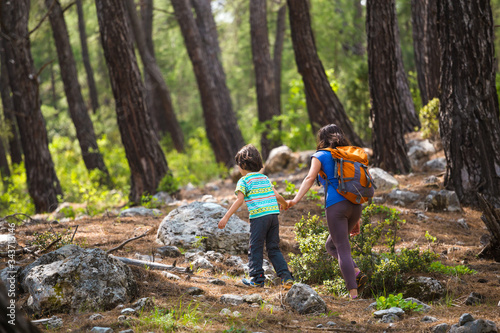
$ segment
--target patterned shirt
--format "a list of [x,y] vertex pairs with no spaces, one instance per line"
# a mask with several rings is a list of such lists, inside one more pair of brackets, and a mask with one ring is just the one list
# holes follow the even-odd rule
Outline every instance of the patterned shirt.
[[237,184],[235,192],[237,196],[239,191],[244,195],[244,199],[250,214],[250,219],[252,219],[271,214],[279,214],[279,206],[275,194],[273,190],[273,186],[267,176],[256,172],[254,173],[249,173],[240,179]]

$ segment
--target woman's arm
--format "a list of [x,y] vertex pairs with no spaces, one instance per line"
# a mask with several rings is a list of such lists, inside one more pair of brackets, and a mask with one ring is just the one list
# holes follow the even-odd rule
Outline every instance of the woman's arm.
[[321,169],[321,162],[314,156],[311,160],[311,166],[309,171],[307,175],[300,186],[298,193],[295,196],[293,200],[288,201],[288,208],[290,208],[299,202],[302,198],[312,186],[318,174]]
[[221,220],[219,221],[218,226],[219,229],[224,229],[230,217],[240,208],[244,201],[244,196],[242,192],[238,192],[237,198],[236,200],[229,209]]

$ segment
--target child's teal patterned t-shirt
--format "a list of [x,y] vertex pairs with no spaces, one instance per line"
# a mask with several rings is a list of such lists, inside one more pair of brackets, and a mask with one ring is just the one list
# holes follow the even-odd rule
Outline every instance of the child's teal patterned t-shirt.
[[279,208],[277,200],[273,190],[273,186],[267,176],[260,173],[250,173],[239,179],[235,192],[236,196],[239,191],[244,195],[244,199],[250,214],[250,219],[272,214],[279,214]]

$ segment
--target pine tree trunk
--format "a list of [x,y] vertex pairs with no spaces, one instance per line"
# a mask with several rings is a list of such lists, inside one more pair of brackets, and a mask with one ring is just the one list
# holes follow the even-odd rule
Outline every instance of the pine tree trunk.
[[408,81],[407,75],[404,66],[400,41],[399,27],[397,22],[396,9],[394,15],[395,20],[394,31],[396,49],[397,67],[397,71],[396,75],[397,81],[397,87],[400,98],[401,105],[400,107],[402,119],[402,123],[404,127],[404,131],[409,133],[415,131],[415,128],[420,128],[420,122],[416,113],[414,104]]
[[10,129],[9,144],[11,160],[12,164],[20,164],[23,160],[21,143],[18,131],[16,118],[15,117],[13,100],[11,96],[10,84],[7,71],[6,56],[4,47],[5,41],[4,42],[0,36],[0,59],[1,63],[0,74],[0,96],[2,100],[4,119],[8,124],[8,128]]
[[271,149],[280,145],[280,139],[271,137],[271,132],[272,128],[270,122],[274,116],[280,115],[280,111],[276,91],[277,90],[273,63],[271,58],[268,35],[266,0],[252,0],[250,3],[250,26],[252,50],[252,56],[256,82],[256,86],[258,110],[258,118],[260,122],[265,124],[265,128],[261,136],[261,153],[264,160],[267,158]]
[[90,98],[93,112],[96,113],[99,107],[98,97],[97,90],[92,67],[90,63],[87,41],[86,29],[85,24],[83,8],[82,4],[82,0],[76,0],[78,19],[78,23],[80,39],[81,46],[82,52],[82,59],[86,72]]
[[81,92],[76,66],[71,47],[68,33],[61,6],[58,0],[46,0],[45,2],[48,9],[51,8],[49,15],[50,22],[57,51],[61,75],[68,104],[70,115],[76,130],[76,135],[79,142],[84,163],[89,171],[97,169],[101,171],[102,175],[100,179],[100,183],[111,185],[111,179],[101,154],[98,148],[97,141],[93,125],[91,120]]
[[362,146],[363,143],[359,136],[355,133],[351,123],[338,98],[331,87],[320,59],[317,53],[313,34],[311,24],[308,5],[306,0],[287,0],[289,11],[289,17],[296,63],[303,80],[305,88],[307,109],[314,134],[322,127],[329,124],[335,124],[341,127],[347,137],[353,145]]
[[440,53],[438,36],[437,17],[437,1],[433,0],[411,0],[412,10],[412,21],[414,50],[415,62],[417,73],[417,77],[423,106],[427,105],[429,101],[438,96],[438,92],[440,76]]
[[25,165],[27,177],[28,189],[34,203],[36,212],[50,212],[56,209],[58,204],[58,196],[62,194],[61,188],[54,167],[48,146],[48,141],[45,123],[40,108],[39,87],[30,49],[30,42],[28,37],[28,24],[30,4],[29,0],[2,2],[2,25],[6,28],[4,32],[6,36],[5,47],[9,80],[12,92],[25,160]]
[[[0,139],[0,175],[1,179],[5,186],[8,182],[8,178],[9,179],[11,175],[9,166],[8,161],[6,155],[6,151],[4,147],[4,145],[1,138]],[[5,187],[4,185],[4,189],[5,191]]]
[[144,66],[144,70],[148,73],[149,79],[153,80],[155,86],[154,91],[158,92],[152,96],[159,97],[161,102],[162,102],[160,112],[152,113],[158,117],[152,118],[156,121],[161,119],[165,123],[167,128],[171,135],[175,147],[177,151],[182,152],[184,149],[184,140],[183,135],[173,109],[170,92],[164,80],[160,69],[157,64],[155,59],[150,52],[148,47],[146,44],[146,37],[136,10],[134,0],[126,0],[125,5],[131,24],[132,30],[134,34],[136,43]]
[[[234,166],[234,156],[244,143],[235,115],[232,109],[229,92],[225,83],[225,75],[218,59],[220,52],[217,37],[216,30],[208,28],[215,26],[211,12],[207,10],[197,11],[198,20],[196,23],[193,16],[191,7],[188,0],[171,0],[181,30],[197,81],[201,99],[207,136],[215,155],[217,162],[223,163],[228,167]],[[208,4],[202,1],[198,1],[195,9]],[[203,27],[197,26],[197,22]]]
[[410,163],[408,158],[405,144],[401,111],[401,102],[397,84],[397,76],[398,66],[395,30],[395,7],[394,0],[389,1],[367,0],[367,25],[369,81],[371,101],[371,110],[370,114],[373,126],[372,140],[373,144],[373,164],[387,171],[395,173],[407,173],[410,169]]
[[[284,39],[286,28],[286,3],[279,10],[277,16],[277,20],[276,35],[273,55],[274,71],[276,86],[276,97],[278,101],[278,105],[281,113],[281,79],[282,53],[283,49]],[[280,132],[281,130],[281,121],[280,123]]]
[[122,0],[96,0],[96,5],[102,45],[110,76],[111,84],[116,105],[117,120],[131,173],[131,189],[129,197],[131,202],[140,203],[143,193],[154,194],[162,178],[169,173],[167,162],[156,136],[153,132],[145,99],[144,89],[134,51],[130,28],[127,24],[125,5]]
[[493,22],[489,1],[472,2],[463,0],[438,0],[438,16],[439,38],[441,53],[440,102],[440,132],[447,163],[445,186],[449,189],[454,189],[462,205],[478,207],[477,193],[481,193],[487,201],[500,209],[500,130],[498,98],[495,83],[495,62]]

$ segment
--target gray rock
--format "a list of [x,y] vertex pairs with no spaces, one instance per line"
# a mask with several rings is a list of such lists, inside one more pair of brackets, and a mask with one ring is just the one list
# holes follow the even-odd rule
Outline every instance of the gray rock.
[[468,322],[463,325],[456,324],[451,327],[449,333],[497,333],[497,328],[494,322],[487,320],[479,319],[472,321]]
[[425,313],[426,312],[428,312],[433,308],[427,304],[424,303],[417,299],[412,297],[407,297],[409,298],[405,298],[405,301],[415,303],[422,306],[422,310],[421,311]]
[[463,313],[459,319],[459,326],[462,326],[469,322],[471,322],[475,320],[473,316],[472,315],[468,313]]
[[226,259],[224,263],[228,266],[233,266],[241,268],[243,268],[244,264],[244,261],[238,256],[232,256],[227,259]]
[[208,283],[212,283],[211,284],[223,286],[227,284],[223,281],[219,279],[211,279],[213,280],[209,280]]
[[400,321],[400,317],[398,315],[392,314],[387,314],[383,316],[382,317],[380,320],[381,323],[393,323],[399,321]]
[[323,328],[324,326],[321,324],[319,324],[315,327],[319,328]]
[[207,251],[204,255],[204,256],[207,260],[219,263],[223,261],[224,257],[225,256],[221,253],[213,251]]
[[237,305],[243,304],[245,302],[243,298],[244,297],[242,297],[238,295],[228,294],[223,294],[220,299],[222,303],[226,304]]
[[450,327],[447,323],[441,323],[443,324],[439,324],[431,328],[431,332],[434,333],[446,333]]
[[195,287],[189,287],[186,291],[185,293],[189,295],[200,295],[204,293],[204,292],[201,288]]
[[432,211],[448,211],[452,212],[457,211],[461,211],[461,207],[457,196],[455,192],[446,190],[442,190],[438,191],[430,191],[425,200],[425,206],[427,210]]
[[97,313],[92,315],[89,317],[89,320],[96,320],[104,318],[105,317],[101,314]]
[[467,230],[469,230],[469,227],[466,221],[464,220],[466,219],[460,218],[462,219],[458,219],[457,222],[459,226]]
[[55,317],[50,318],[48,322],[45,324],[48,330],[54,329],[54,330],[62,327],[63,325],[63,321],[61,318],[57,317],[53,316]]
[[383,204],[384,202],[385,204],[385,200],[384,197],[373,197],[372,199],[372,203],[379,205]]
[[446,170],[446,159],[443,157],[439,158],[433,159],[427,162],[423,165],[423,170],[426,171],[432,171],[441,172]]
[[264,173],[269,174],[281,172],[286,170],[293,171],[298,167],[298,157],[294,155],[292,151],[289,147],[285,146],[281,146],[279,147],[273,148],[270,152],[268,157],[265,163]]
[[214,267],[206,258],[202,257],[201,257],[199,258],[198,258],[194,261],[191,264],[192,270],[195,271],[199,269],[211,269]]
[[409,149],[408,150],[408,156],[413,169],[419,167],[422,162],[430,155],[435,153],[436,151],[434,147],[430,141],[426,139],[427,140],[411,140],[408,144]]
[[294,284],[287,294],[285,300],[288,304],[300,314],[319,313],[326,313],[326,305],[323,299],[309,286],[302,283],[298,283]]
[[[18,246],[16,238],[13,234],[8,233],[10,234],[0,234],[0,252],[5,252],[9,250],[10,249],[14,249]],[[9,245],[11,246],[9,249]]]
[[257,294],[251,294],[249,295],[245,295],[243,296],[243,300],[247,303],[254,304],[252,303],[256,303],[260,304],[263,303],[263,300],[261,295]]
[[468,297],[465,302],[466,305],[474,305],[481,304],[485,302],[485,298],[484,296],[480,294],[475,292],[471,292],[471,293]]
[[182,279],[178,276],[169,272],[162,272],[163,275],[167,278],[172,280],[176,280],[178,281]]
[[161,204],[169,204],[175,201],[174,200],[167,192],[157,192],[153,197],[154,200],[155,198],[157,202]]
[[128,317],[124,315],[120,315],[119,317],[118,315],[117,321],[121,323],[127,321],[128,319]]
[[132,303],[132,308],[136,310],[136,311],[140,311],[144,309],[145,308],[152,308],[154,305],[153,301],[148,297],[145,297],[138,300],[133,304]]
[[399,183],[394,177],[384,170],[380,168],[370,168],[369,171],[377,188],[376,192],[377,191],[381,191],[393,189],[399,185]]
[[425,178],[423,182],[424,184],[429,185],[436,185],[439,181],[437,177],[433,175],[430,176]]
[[232,315],[232,311],[230,309],[224,308],[218,313],[222,316],[230,316]]
[[330,321],[326,323],[326,326],[333,326],[337,325],[335,322],[331,321]]
[[119,333],[133,333],[135,332],[131,329],[127,329],[127,330],[120,331]]
[[381,318],[386,315],[390,315],[403,316],[405,312],[401,308],[397,307],[391,307],[393,308],[376,311],[373,314],[375,318]]
[[407,281],[404,294],[413,297],[417,297],[424,301],[430,301],[435,300],[440,298],[444,295],[445,291],[440,282],[432,278],[428,277],[412,277]]
[[113,329],[112,329],[108,327],[93,327],[90,332],[99,333],[112,333],[114,332]]
[[437,322],[438,320],[437,318],[430,316],[424,316],[421,321],[425,323],[430,323]]
[[205,184],[205,189],[210,191],[214,191],[215,192],[220,190],[220,187],[214,182],[209,183]]
[[156,249],[157,254],[158,252],[161,256],[166,257],[171,257],[175,258],[176,257],[180,257],[182,254],[180,250],[175,246],[163,246]]
[[130,315],[136,313],[136,310],[132,308],[126,308],[120,311],[122,312],[119,312],[123,315]]
[[414,202],[420,198],[419,194],[414,192],[403,190],[396,189],[392,191],[388,194],[389,198],[396,201],[399,200],[407,204],[409,203],[413,203]]
[[159,227],[157,235],[157,242],[163,245],[179,245],[185,248],[189,248],[202,237],[205,250],[211,250],[236,254],[241,253],[246,253],[248,250],[249,224],[234,215],[230,218],[225,230],[221,230],[217,228],[218,223],[228,210],[218,204],[210,203],[193,202],[193,203],[180,207],[172,211],[164,218]]
[[159,210],[157,209],[150,209],[143,207],[134,207],[120,211],[119,217],[135,217],[139,216],[144,217],[156,217],[161,215],[163,213]]
[[82,249],[78,247],[69,245],[51,253],[44,255],[22,271],[24,278],[21,283],[24,290],[30,294],[27,305],[30,310],[39,312],[46,311],[58,311],[62,312],[75,311],[86,311],[94,309],[111,309],[122,303],[127,302],[134,297],[137,291],[137,286],[129,267],[117,260],[109,256],[103,251],[99,249]]
[[317,151],[313,150],[310,150],[306,151],[302,151],[295,153],[298,159],[299,168],[304,169],[309,169],[309,168],[311,164],[311,156]]

